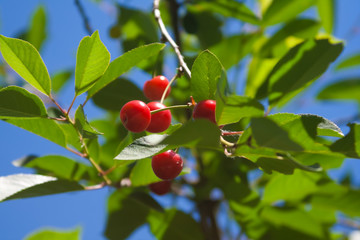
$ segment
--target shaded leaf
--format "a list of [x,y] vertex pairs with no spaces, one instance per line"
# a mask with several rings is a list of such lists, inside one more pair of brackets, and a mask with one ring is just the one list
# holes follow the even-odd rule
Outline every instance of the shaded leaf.
[[52,89],[55,93],[60,91],[68,81],[69,81],[73,74],[73,71],[69,70],[66,70],[55,73],[52,77]]
[[159,53],[166,45],[158,43],[152,43],[154,44],[145,45],[127,52],[122,55],[111,62],[108,67],[104,74],[97,82],[88,92],[88,98],[90,98],[96,93],[124,73],[128,71],[142,61],[146,59]]
[[221,64],[216,56],[209,51],[202,51],[196,59],[192,67],[191,88],[191,93],[195,101],[200,102],[198,101],[209,99],[214,99],[217,86],[217,81],[221,76],[222,72],[222,68]]
[[264,115],[264,108],[262,104],[255,100],[247,97],[232,95],[234,96],[224,97],[224,99],[217,100],[216,111],[216,121],[218,125],[223,125],[237,122],[245,117],[258,117]]
[[166,148],[168,144],[160,143],[168,136],[166,135],[153,134],[147,136],[136,139],[135,141],[123,149],[120,153],[120,154],[115,157],[115,160],[138,160],[153,156]]
[[68,192],[73,191],[84,190],[84,188],[76,182],[72,182],[65,180],[60,180],[54,177],[32,174],[17,174],[1,177],[0,178],[0,188],[2,189],[0,193],[0,201],[22,198],[34,197],[46,195],[53,194]]
[[92,87],[102,74],[104,73],[108,66],[110,61],[110,54],[103,43],[101,42],[98,31],[95,31],[90,37],[88,36],[83,38],[80,43],[77,52],[77,56],[75,72],[75,92],[77,96],[85,92]]
[[80,104],[76,111],[75,116],[75,125],[80,132],[84,138],[96,138],[97,136],[103,134],[93,128],[87,120],[86,116],[84,112],[82,104],[81,106]]
[[340,62],[336,67],[337,70],[341,70],[353,67],[360,65],[360,54],[356,54],[354,55],[353,55]]
[[355,100],[360,102],[360,78],[355,78],[351,79],[344,79],[334,83],[327,86],[323,89],[320,92],[317,96],[318,99],[323,100]]
[[4,119],[15,118],[26,118],[43,117],[47,117],[47,112],[45,107],[43,103],[39,97],[35,95],[20,87],[14,86],[10,86],[0,90],[0,118]]
[[349,157],[354,158],[360,158],[360,124],[347,124],[350,128],[350,132],[344,137],[338,140],[331,145],[330,148],[332,151],[341,153]]
[[51,82],[49,74],[47,69],[39,53],[34,46],[27,42],[22,40],[6,37],[0,34],[0,49],[4,59],[13,69],[16,72],[26,81],[38,90],[46,95],[50,95],[51,89]]
[[26,40],[30,43],[39,51],[40,51],[43,44],[47,36],[46,31],[46,14],[44,6],[40,5],[35,11],[31,21],[31,26],[30,24],[29,30],[26,35]]

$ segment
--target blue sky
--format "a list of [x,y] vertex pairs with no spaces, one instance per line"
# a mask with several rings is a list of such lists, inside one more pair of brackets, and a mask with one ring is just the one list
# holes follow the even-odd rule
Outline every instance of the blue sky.
[[[21,239],[29,233],[42,227],[51,227],[63,229],[70,229],[80,225],[83,229],[83,239],[103,239],[102,235],[106,221],[106,198],[109,192],[108,188],[103,190],[70,193],[36,198],[9,201],[0,204],[0,233],[4,240]],[[48,39],[45,44],[41,55],[48,68],[50,73],[69,68],[74,66],[77,47],[80,41],[86,34],[82,21],[73,1],[0,0],[0,34],[12,37],[26,29],[32,14],[38,4],[45,5],[48,17]],[[0,120],[0,143],[2,155],[0,162],[0,176],[18,173],[31,173],[29,169],[16,168],[10,163],[16,159],[31,154],[39,155],[62,154],[75,157],[62,148],[50,142],[4,122]],[[341,118],[350,116],[358,110],[356,104],[349,102],[338,103],[324,102],[317,102],[312,99],[316,92],[329,82],[337,80],[343,74],[338,74],[328,71],[306,94],[284,109],[284,111],[299,113],[312,113],[320,115],[335,121]],[[360,24],[359,13],[360,1],[356,0],[339,1],[336,10],[337,17],[335,33],[336,38],[348,40],[345,49],[341,57],[348,56],[355,52],[360,52],[360,38],[359,34],[349,39],[349,34],[356,21]],[[120,54],[119,44],[115,40],[108,38],[108,29],[117,20],[111,0],[100,5],[88,0],[82,0],[83,4],[93,29],[98,29],[102,40],[112,55],[112,60]],[[347,160],[341,170],[331,174],[336,178],[346,171],[357,172],[360,168],[360,162],[353,160]],[[123,0],[118,2],[128,4],[151,11],[152,5],[150,0],[145,1],[141,0],[131,1]],[[72,99],[74,88],[69,85],[64,91],[60,101],[62,105],[68,106]],[[90,119],[101,117],[103,112],[89,103],[86,110]],[[130,239],[150,239],[147,228],[143,228]],[[147,80],[148,74],[139,74],[138,84]],[[188,207],[186,200],[180,200],[179,206],[186,211]],[[359,76],[359,69],[348,72],[347,76]],[[170,204],[166,198],[157,198],[166,204]],[[360,176],[355,179],[357,184],[360,184]],[[343,130],[347,131],[347,126],[341,126]],[[311,10],[309,14],[314,14]]]

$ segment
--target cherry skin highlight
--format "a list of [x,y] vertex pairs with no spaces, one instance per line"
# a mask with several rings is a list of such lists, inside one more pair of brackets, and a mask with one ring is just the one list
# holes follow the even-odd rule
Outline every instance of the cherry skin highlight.
[[149,189],[152,190],[150,191],[158,195],[163,195],[169,192],[171,188],[171,181],[163,181],[159,182],[153,183],[149,185]]
[[[171,122],[171,118],[172,118],[170,110],[166,110],[151,114],[151,120],[149,125],[146,130],[147,131],[153,133],[157,133],[165,131],[170,126]],[[166,106],[158,102],[151,102],[146,105],[149,107],[150,111],[165,108]]]
[[193,111],[193,118],[196,119],[207,119],[216,124],[215,115],[216,101],[214,100],[203,100],[196,104]]
[[[156,76],[150,80],[146,81],[143,88],[143,91],[145,95],[148,99],[153,101],[160,100],[169,82],[167,78],[163,76]],[[165,98],[169,95],[171,88],[169,88],[165,96]]]
[[168,150],[168,151],[161,153],[152,157],[152,168],[156,176],[163,180],[171,180],[175,178],[179,175],[183,168],[183,162],[179,154],[178,154],[171,150]]
[[120,112],[120,118],[125,128],[130,131],[136,133],[144,131],[149,125],[150,124],[151,116],[150,110],[148,106],[143,102],[138,100],[134,100],[125,104],[122,108]]

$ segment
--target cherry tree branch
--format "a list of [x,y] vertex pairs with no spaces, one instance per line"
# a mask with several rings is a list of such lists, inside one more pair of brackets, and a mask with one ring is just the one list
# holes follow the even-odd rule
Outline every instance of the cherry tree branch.
[[93,31],[92,30],[90,26],[89,20],[81,3],[80,4],[80,0],[75,0],[75,4],[77,7],[82,19],[83,19],[83,22],[86,30],[89,35],[91,35]]
[[170,44],[174,50],[176,54],[179,61],[180,69],[180,71],[185,71],[188,76],[191,77],[191,72],[186,63],[184,60],[184,58],[180,51],[180,49],[179,47],[170,35],[165,26],[163,21],[161,17],[161,13],[159,9],[160,4],[160,0],[154,0],[153,5],[153,10],[154,16],[158,24],[160,29],[163,36]]

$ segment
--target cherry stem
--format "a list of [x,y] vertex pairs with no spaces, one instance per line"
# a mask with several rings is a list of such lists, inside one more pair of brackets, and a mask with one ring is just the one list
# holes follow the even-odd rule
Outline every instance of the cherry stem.
[[161,98],[160,103],[163,104],[163,102],[168,91],[171,85],[177,78],[179,74],[177,73],[171,80],[166,87],[163,93]]
[[240,135],[243,134],[244,131],[224,131],[220,134],[223,136]]
[[67,115],[67,113],[57,102],[52,96],[53,95],[49,95],[50,100],[54,103],[65,116]]
[[234,147],[235,145],[235,143],[233,143],[226,141],[221,135],[220,138],[220,142],[227,147]]
[[174,50],[178,58],[181,69],[179,70],[184,70],[191,79],[191,72],[186,63],[184,60],[184,58],[181,53],[179,47],[176,43],[172,38],[168,32],[161,17],[161,13],[159,9],[160,4],[160,0],[154,0],[153,5],[153,10],[154,16],[158,24],[162,34],[167,40],[170,44]]
[[151,115],[152,114],[163,111],[177,108],[188,108],[192,106],[192,104],[188,103],[190,104],[184,105],[176,105],[163,108],[150,111]]
[[100,189],[106,186],[107,184],[106,182],[102,182],[102,183],[96,185],[88,186],[85,187],[85,190],[95,190]]

